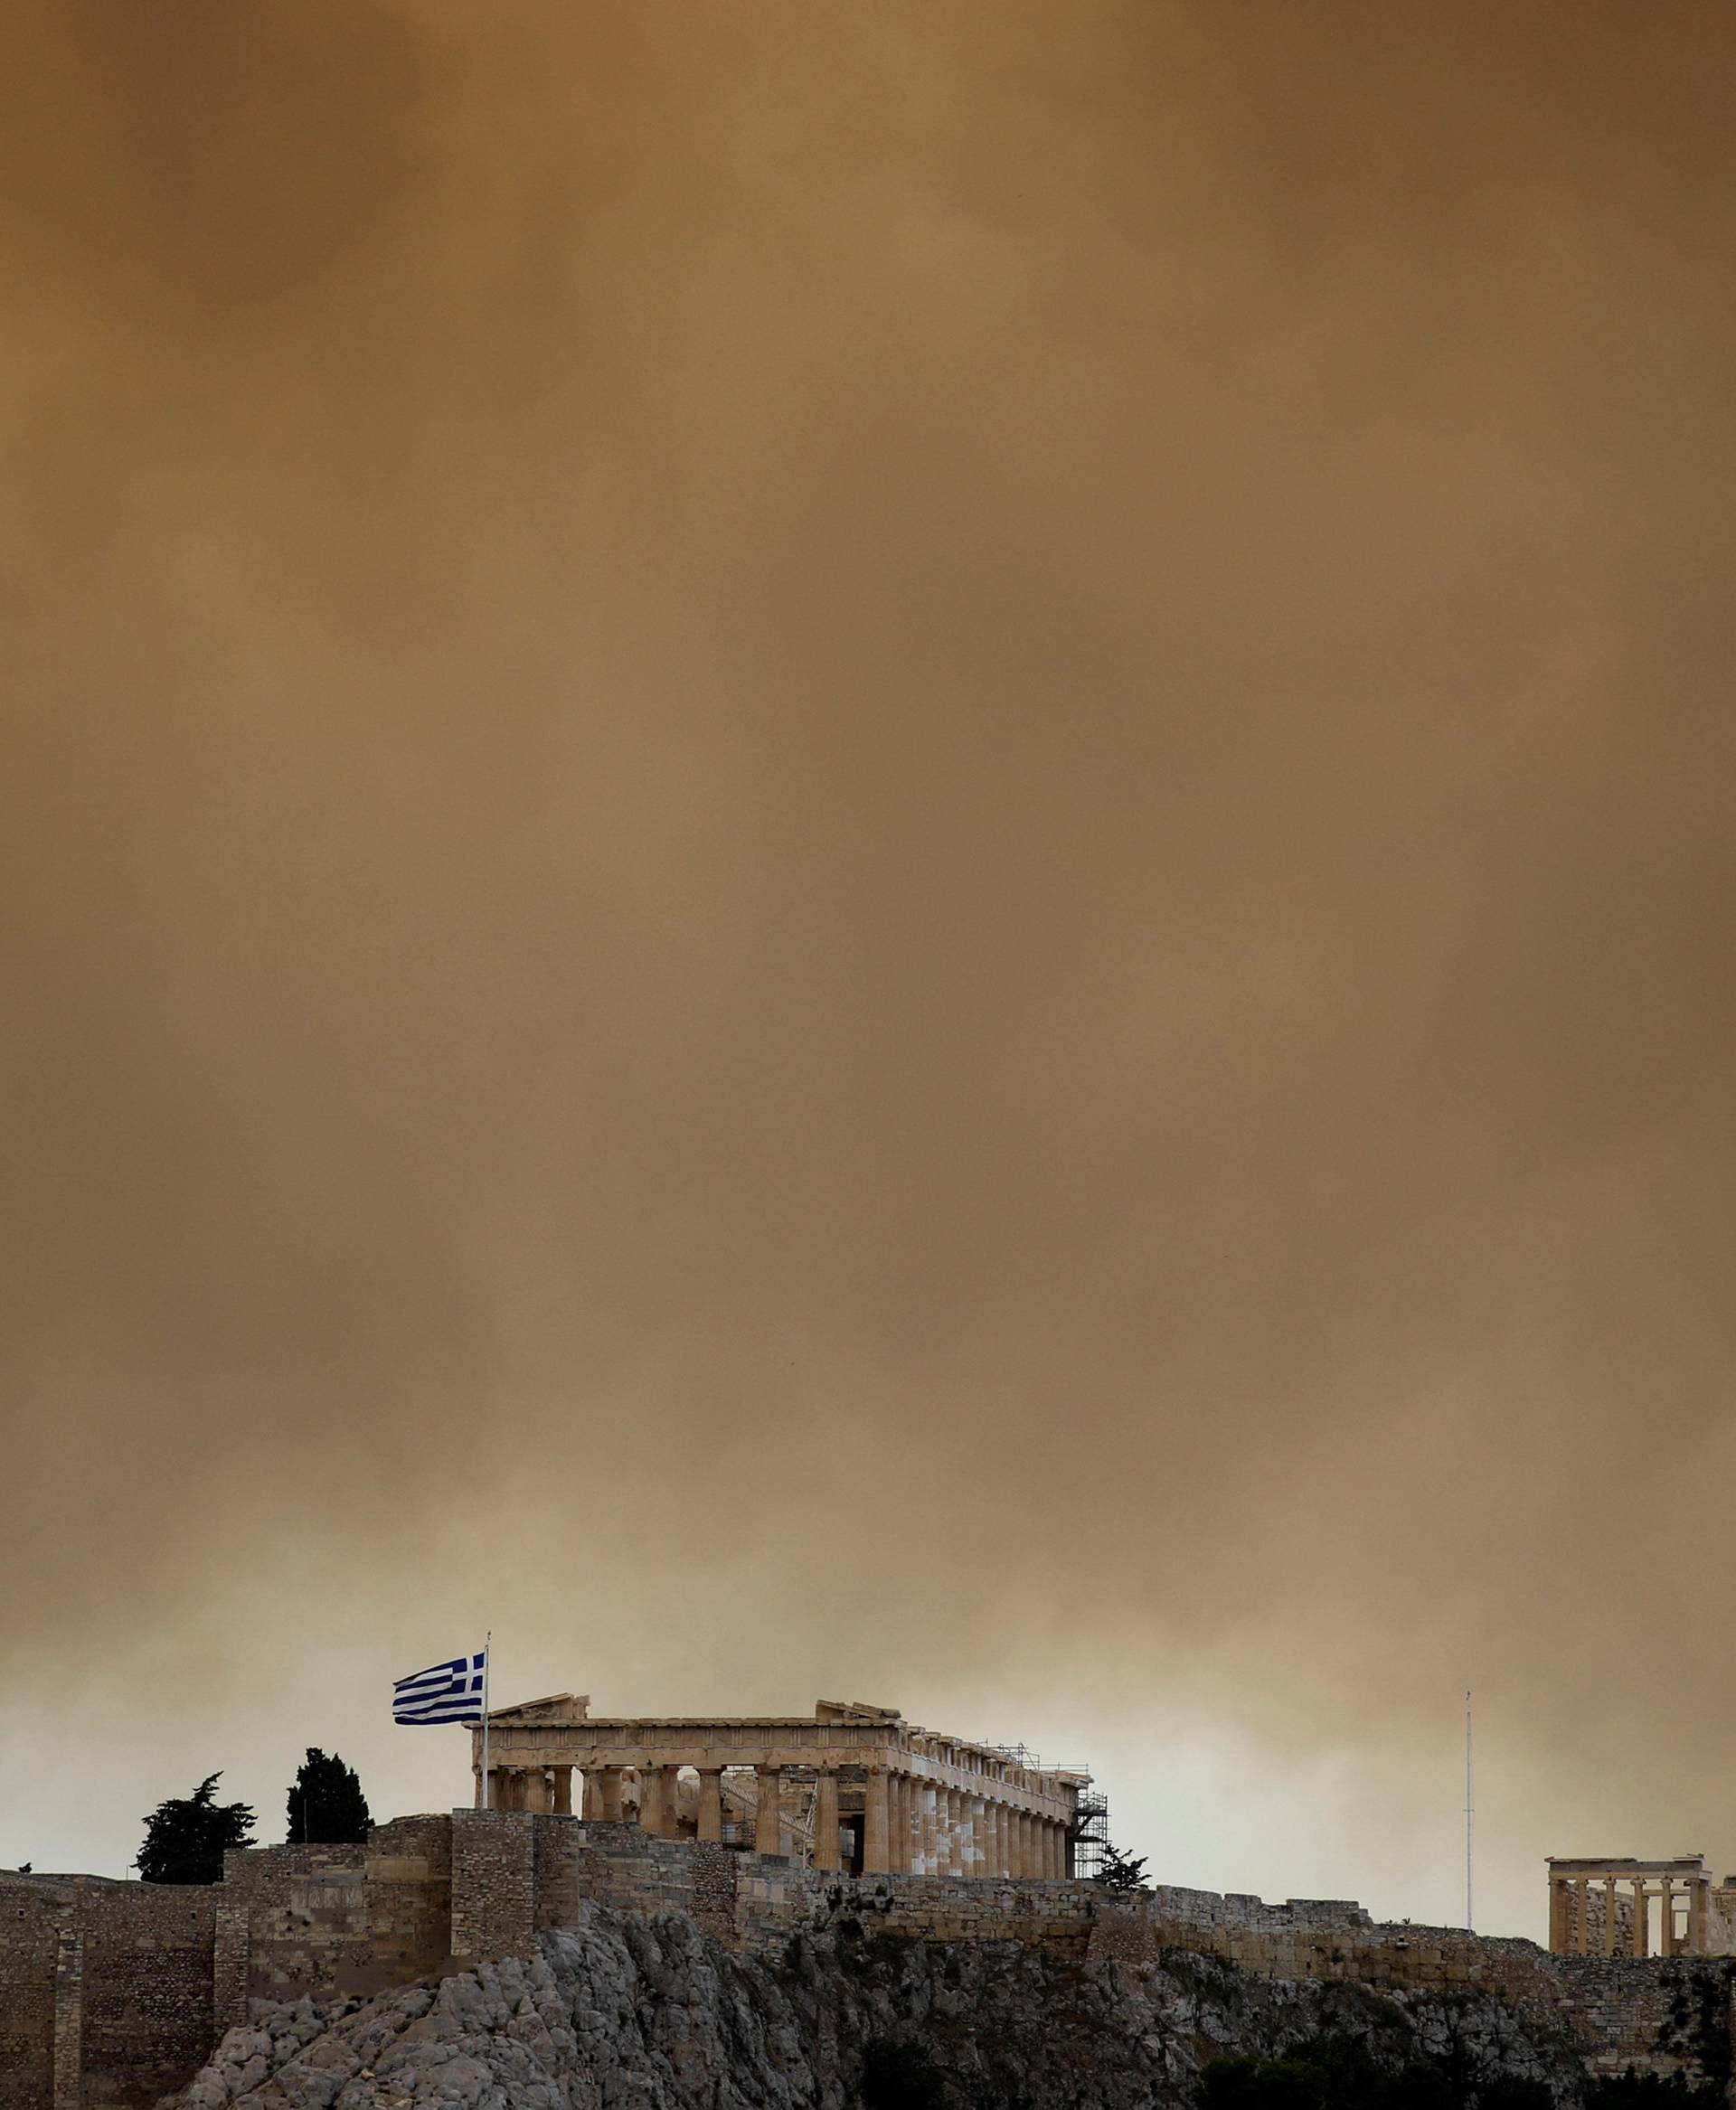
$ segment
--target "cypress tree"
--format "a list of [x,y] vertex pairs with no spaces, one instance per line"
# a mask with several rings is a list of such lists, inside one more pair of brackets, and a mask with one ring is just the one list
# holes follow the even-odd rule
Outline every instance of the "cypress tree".
[[288,1794],[288,1843],[354,1843],[363,1842],[373,1825],[357,1774],[335,1753],[329,1757],[318,1748],[309,1748]]

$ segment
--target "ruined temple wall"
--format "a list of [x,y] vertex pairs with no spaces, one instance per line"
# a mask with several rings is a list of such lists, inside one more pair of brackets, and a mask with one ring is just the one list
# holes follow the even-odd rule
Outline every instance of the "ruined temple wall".
[[1706,1955],[1736,1955],[1736,1885],[1727,1882],[1707,1888],[1704,1907],[1704,1938]]
[[1608,1933],[1609,1898],[1603,1886],[1593,1884],[1588,1888],[1585,1898],[1585,1943],[1587,1954],[1596,1956],[1612,1955],[1622,1957],[1633,1956],[1635,1927],[1635,1902],[1631,1895],[1619,1894],[1616,1896],[1613,1936]]

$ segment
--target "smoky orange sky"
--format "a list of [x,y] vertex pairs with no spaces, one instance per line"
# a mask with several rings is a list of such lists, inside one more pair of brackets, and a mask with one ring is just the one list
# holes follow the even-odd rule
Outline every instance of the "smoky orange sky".
[[0,32],[0,659],[5,1205],[0,1860],[121,1872],[148,1807],[221,1766],[272,1839],[304,1745],[355,1760],[380,1816],[466,1798],[466,1739],[386,1726],[387,1681],[495,1632],[498,1700],[574,1688],[608,1713],[795,1710],[845,1696],[1096,1767],[1121,1839],[1162,1878],[1450,1919],[1463,1912],[1462,1695],[1477,1691],[1480,1922],[1538,1933],[1545,1852],[1735,1853],[1735,1103],[1731,15],[1712,0],[15,0]]

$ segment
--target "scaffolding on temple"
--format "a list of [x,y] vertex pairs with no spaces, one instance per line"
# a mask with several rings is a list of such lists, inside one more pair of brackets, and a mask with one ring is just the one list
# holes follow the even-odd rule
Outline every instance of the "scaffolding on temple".
[[1093,1879],[1100,1874],[1110,1842],[1107,1796],[1099,1793],[1081,1794],[1078,1798],[1075,1819],[1068,1832],[1070,1872],[1077,1879]]

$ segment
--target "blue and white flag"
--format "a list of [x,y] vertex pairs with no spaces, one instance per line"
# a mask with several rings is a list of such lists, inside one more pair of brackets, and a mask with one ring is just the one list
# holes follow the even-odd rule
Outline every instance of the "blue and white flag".
[[458,1657],[394,1682],[392,1711],[393,1723],[409,1726],[455,1724],[477,1725],[484,1717],[486,1699],[486,1651]]

